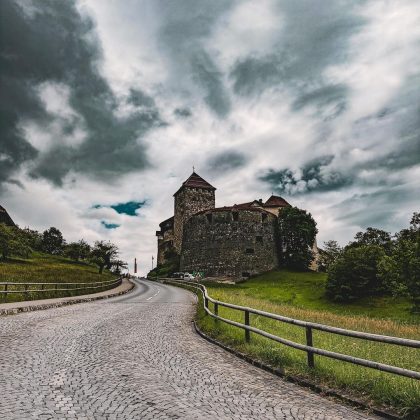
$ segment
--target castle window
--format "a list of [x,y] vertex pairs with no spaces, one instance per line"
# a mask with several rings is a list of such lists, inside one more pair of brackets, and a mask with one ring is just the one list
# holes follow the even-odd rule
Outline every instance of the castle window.
[[237,212],[232,212],[233,221],[238,221],[239,219],[239,213]]
[[259,243],[263,243],[263,237],[261,236],[256,236],[256,242]]
[[263,222],[267,220],[267,214],[266,213],[262,213],[262,220]]
[[206,213],[207,221],[210,223],[212,223],[212,216],[214,216],[210,213],[208,213],[207,215]]
[[254,248],[247,248],[245,252],[247,254],[254,254]]

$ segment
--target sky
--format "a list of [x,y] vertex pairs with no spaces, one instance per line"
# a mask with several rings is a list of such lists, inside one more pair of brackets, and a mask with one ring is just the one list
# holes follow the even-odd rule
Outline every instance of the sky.
[[194,169],[216,188],[217,207],[278,195],[313,214],[319,230],[318,245],[332,238],[345,245],[356,232],[372,226],[395,232],[408,225],[413,211],[420,211],[420,13],[419,0],[263,0],[255,1],[213,0],[65,0],[2,0],[0,4],[0,203],[18,224],[42,231],[51,226],[59,227],[67,240],[110,240],[119,246],[122,258],[131,264],[136,256],[142,273],[148,272],[156,252],[156,231],[160,222],[173,215],[173,195]]

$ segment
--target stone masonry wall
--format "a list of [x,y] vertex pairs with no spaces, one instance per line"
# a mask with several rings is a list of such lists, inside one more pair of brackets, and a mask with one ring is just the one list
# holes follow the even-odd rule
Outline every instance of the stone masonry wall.
[[278,266],[277,254],[275,240],[275,216],[262,210],[241,210],[237,211],[218,209],[205,212],[192,216],[185,225],[182,245],[181,262],[181,270],[190,272],[197,271],[203,271],[205,276],[228,276],[239,277],[245,275],[252,275],[273,269]]
[[215,195],[214,190],[199,188],[186,187],[175,195],[174,212],[174,244],[175,250],[179,253],[181,252],[181,248],[183,235],[183,230],[185,222],[194,214],[203,210],[212,209],[215,207]]

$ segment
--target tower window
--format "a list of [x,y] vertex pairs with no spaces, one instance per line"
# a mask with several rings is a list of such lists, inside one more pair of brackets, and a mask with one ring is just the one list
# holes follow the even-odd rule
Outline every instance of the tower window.
[[245,252],[247,254],[254,254],[254,248],[247,248]]
[[262,213],[262,220],[263,222],[267,220],[267,214],[266,213]]
[[239,219],[239,213],[237,212],[232,212],[233,221],[238,221]]
[[258,243],[262,243],[263,241],[263,237],[261,236],[256,236],[256,242]]
[[208,213],[207,215],[206,213],[207,221],[210,223],[212,223],[212,216],[214,216],[210,213]]

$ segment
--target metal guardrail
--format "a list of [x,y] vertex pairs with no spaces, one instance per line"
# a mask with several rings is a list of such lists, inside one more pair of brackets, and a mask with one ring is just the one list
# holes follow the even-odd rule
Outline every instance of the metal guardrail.
[[[314,347],[312,330],[316,330],[339,335],[400,346],[420,349],[420,341],[395,337],[350,330],[345,329],[312,322],[303,321],[255,309],[228,303],[217,300],[210,297],[205,286],[197,283],[180,280],[166,279],[160,279],[168,283],[181,284],[191,286],[201,291],[204,301],[204,309],[207,314],[216,319],[239,328],[245,330],[245,341],[249,342],[251,332],[296,349],[307,352],[307,363],[310,368],[315,367],[314,355],[318,355],[338,360],[406,377],[413,379],[420,380],[420,372],[406,369],[381,363],[323,349]],[[254,314],[267,318],[305,328],[306,336],[306,345],[291,341],[251,326],[250,323],[250,314]],[[217,311],[220,306],[244,312],[244,324],[219,316]],[[209,310],[209,302],[213,303],[214,307],[214,313]]]
[[[0,282],[0,288],[4,288],[0,291],[1,301],[6,302],[9,294],[24,294],[27,298],[30,293],[45,293],[49,292],[53,293],[64,292],[71,292],[81,290],[85,290],[105,288],[109,289],[117,286],[122,283],[122,278],[121,278],[98,282],[70,283],[31,283],[9,282]],[[73,286],[71,287],[62,287],[64,286]],[[35,289],[31,287],[39,287]]]

